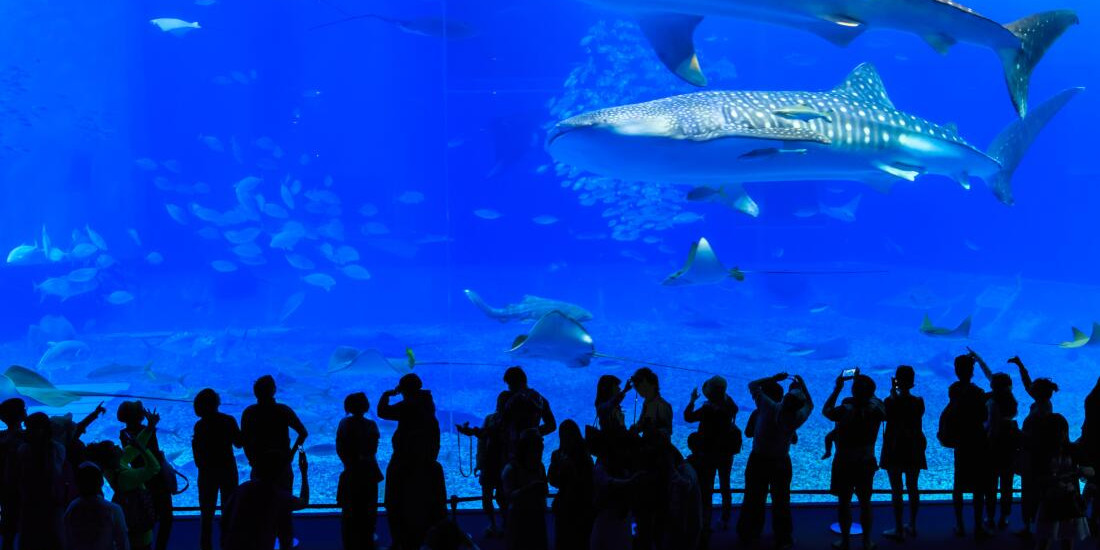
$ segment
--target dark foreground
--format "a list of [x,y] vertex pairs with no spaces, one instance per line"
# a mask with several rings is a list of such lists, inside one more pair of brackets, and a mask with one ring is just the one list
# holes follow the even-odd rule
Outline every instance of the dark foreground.
[[[977,548],[985,550],[1029,550],[1035,547],[1034,542],[1026,542],[1007,531],[998,532],[992,539],[979,543],[970,538],[956,538],[951,531],[954,523],[951,505],[947,502],[929,502],[922,507],[919,528],[919,537],[899,543],[877,536],[879,550],[899,548],[914,549],[933,548],[937,550],[969,550]],[[836,537],[829,531],[829,527],[835,520],[835,507],[821,505],[794,505],[795,548],[828,550]],[[295,523],[301,550],[340,550],[338,514],[318,514],[297,515]],[[479,511],[459,511],[458,520],[465,531],[473,536],[482,550],[502,550],[504,546],[502,539],[484,540],[481,535],[486,523]],[[173,532],[171,548],[190,550],[198,545],[198,517],[177,517]],[[712,538],[710,548],[716,550],[738,548],[732,525],[730,531],[717,531]],[[889,506],[884,504],[875,507],[875,533],[892,526],[892,518]],[[389,539],[384,514],[379,520],[379,541],[384,545]],[[1094,549],[1100,547],[1094,538],[1077,545],[1077,549]],[[772,541],[767,535],[758,548],[772,549]],[[853,541],[852,550],[862,548],[858,542]],[[967,520],[971,518],[969,508],[966,512]],[[548,521],[552,522],[552,515],[547,513]],[[1017,528],[1014,521],[1010,529]],[[552,524],[548,531],[553,532]]]

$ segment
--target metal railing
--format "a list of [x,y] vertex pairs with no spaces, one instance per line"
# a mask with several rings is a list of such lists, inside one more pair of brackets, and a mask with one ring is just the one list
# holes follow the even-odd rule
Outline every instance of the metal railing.
[[[468,497],[462,497],[453,494],[448,500],[452,513],[456,511],[459,504],[471,502],[478,502],[482,501],[482,496]],[[832,496],[831,492],[826,489],[791,489],[790,495],[817,496]],[[339,506],[335,503],[308,504],[305,509],[314,510],[338,510]],[[922,495],[951,495],[954,491],[947,489],[925,489],[918,492]],[[196,506],[173,507],[173,512],[197,512],[201,509]],[[891,491],[887,489],[876,489],[871,492],[876,495],[891,495]],[[744,494],[745,490],[741,488],[730,488],[730,494]],[[712,496],[722,494],[721,489],[716,489],[711,492]],[[379,510],[385,509],[384,503],[379,501],[378,506]],[[556,493],[547,494],[547,500],[555,497]],[[1013,495],[1020,493],[1020,489],[1013,489]]]

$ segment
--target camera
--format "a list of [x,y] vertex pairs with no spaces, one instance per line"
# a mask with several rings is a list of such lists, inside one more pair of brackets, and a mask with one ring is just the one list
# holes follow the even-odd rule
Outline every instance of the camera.
[[849,380],[853,379],[860,374],[859,367],[855,367],[857,368],[846,369],[842,371],[841,377],[845,380]]

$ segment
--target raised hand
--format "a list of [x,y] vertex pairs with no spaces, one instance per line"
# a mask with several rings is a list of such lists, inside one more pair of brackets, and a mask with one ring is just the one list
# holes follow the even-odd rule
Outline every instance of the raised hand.
[[773,380],[777,382],[781,382],[785,380],[789,377],[788,373],[784,372],[782,372],[775,374],[772,378]]
[[699,396],[699,392],[698,388],[693,388],[691,394],[690,399],[691,401],[695,401],[697,400]]

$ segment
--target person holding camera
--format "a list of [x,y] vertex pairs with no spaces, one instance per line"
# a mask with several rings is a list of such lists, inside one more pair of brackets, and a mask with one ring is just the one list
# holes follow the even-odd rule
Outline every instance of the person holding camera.
[[[430,391],[423,389],[423,383],[419,376],[410,373],[403,376],[395,389],[384,391],[377,405],[377,418],[398,422],[392,437],[393,452],[385,474],[386,481],[384,499],[394,550],[415,550],[419,548],[427,531],[446,517],[446,491],[442,468],[437,461],[440,448],[440,429],[435,414],[435,405]],[[391,399],[399,394],[402,398],[400,402],[391,405]]]
[[[886,423],[879,466],[887,471],[890,484],[895,527],[884,532],[884,536],[899,541],[904,540],[906,536],[916,537],[916,523],[920,500],[919,483],[920,470],[927,470],[926,450],[927,441],[923,431],[923,419],[925,408],[924,399],[912,394],[911,390],[915,385],[915,372],[912,366],[900,365],[891,380],[891,391],[885,401]],[[903,495],[906,491],[909,499],[909,525],[903,523],[904,500]]]
[[772,501],[772,524],[777,547],[784,550],[793,546],[793,523],[790,506],[790,490],[793,474],[789,448],[796,440],[797,431],[809,417],[814,407],[812,399],[803,379],[795,374],[786,395],[780,383],[789,377],[786,372],[749,382],[748,388],[757,408],[745,432],[752,435],[754,442],[745,470],[745,495],[737,527],[738,535],[743,544],[752,544],[759,539],[765,519],[765,504],[770,493]]
[[727,527],[731,515],[732,497],[730,490],[730,477],[734,455],[740,451],[741,434],[735,423],[738,407],[731,397],[726,393],[727,383],[723,377],[716,375],[704,382],[701,390],[706,401],[696,409],[695,404],[700,395],[698,388],[692,390],[691,397],[682,415],[687,423],[699,423],[700,449],[698,479],[702,496],[704,530],[711,531],[713,498],[711,494],[716,474],[718,476],[722,499],[721,522],[723,530]]
[[[823,408],[823,415],[836,424],[836,451],[832,464],[830,492],[838,498],[838,519],[842,537],[833,547],[842,550],[848,550],[850,543],[850,531],[852,523],[851,502],[854,495],[859,501],[863,547],[868,550],[875,546],[871,533],[873,514],[871,503],[874,477],[878,467],[874,452],[881,424],[886,418],[885,406],[875,395],[876,385],[870,377],[860,374],[857,368],[838,375],[834,388]],[[852,381],[851,397],[845,398],[838,406],[836,401],[848,380]]]

